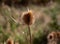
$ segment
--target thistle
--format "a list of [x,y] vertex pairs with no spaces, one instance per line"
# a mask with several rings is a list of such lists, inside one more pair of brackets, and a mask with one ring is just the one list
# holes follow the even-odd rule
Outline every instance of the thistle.
[[23,20],[25,24],[29,25],[33,24],[34,20],[34,15],[33,17],[32,11],[29,11],[23,14]]
[[27,11],[29,12],[23,13],[23,19],[24,23],[28,26],[28,30],[30,38],[30,44],[32,44],[32,40],[31,33],[30,24],[31,26],[34,22],[34,17],[32,13],[32,11]]
[[55,39],[56,33],[57,32],[53,32],[49,34],[47,38],[48,40],[52,40]]
[[14,44],[12,39],[9,38],[7,41],[7,44]]
[[48,42],[48,44],[57,44],[58,42],[57,43],[58,39],[57,32],[54,32],[54,31],[50,33],[47,38]]

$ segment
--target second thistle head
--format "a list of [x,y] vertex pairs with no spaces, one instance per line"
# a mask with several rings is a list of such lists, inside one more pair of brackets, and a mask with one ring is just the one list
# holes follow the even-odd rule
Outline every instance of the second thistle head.
[[12,39],[10,38],[8,38],[7,43],[8,44],[14,44]]

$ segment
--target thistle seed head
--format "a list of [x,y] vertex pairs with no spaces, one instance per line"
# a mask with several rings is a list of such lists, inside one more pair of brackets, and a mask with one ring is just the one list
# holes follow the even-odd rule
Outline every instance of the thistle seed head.
[[23,20],[25,24],[29,25],[33,24],[34,20],[34,17],[32,11],[29,11],[23,14]]
[[12,39],[9,38],[7,41],[7,44],[14,44]]

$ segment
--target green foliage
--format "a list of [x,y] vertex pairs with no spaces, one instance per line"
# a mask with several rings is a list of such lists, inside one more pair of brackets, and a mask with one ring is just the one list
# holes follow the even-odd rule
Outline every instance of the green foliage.
[[0,33],[4,33],[2,31],[3,27],[1,25],[0,27]]
[[44,12],[49,15],[51,15],[49,16],[53,19],[52,20],[48,25],[49,26],[49,30],[53,31],[51,30],[53,30],[57,31],[55,30],[60,30],[59,26],[60,28],[60,25],[57,24],[57,15],[58,15],[60,11],[60,8],[57,4],[55,7],[50,9],[46,9]]
[[[48,33],[41,30],[39,31],[38,32],[34,38],[33,40],[33,44],[47,44],[47,37]],[[41,33],[41,31],[42,31],[42,32]]]
[[2,39],[3,42],[7,40],[8,39],[10,35],[7,33],[8,34],[3,34],[3,41]]
[[60,0],[56,0],[56,2],[60,4]]
[[15,30],[17,26],[15,22],[14,21],[10,21],[10,26],[12,31],[14,31]]

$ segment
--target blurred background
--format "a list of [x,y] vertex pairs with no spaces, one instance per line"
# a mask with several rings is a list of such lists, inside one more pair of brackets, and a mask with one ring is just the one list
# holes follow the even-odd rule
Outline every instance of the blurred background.
[[35,18],[35,23],[31,25],[32,40],[32,44],[47,44],[48,43],[47,38],[47,36],[50,32],[55,31],[60,31],[60,0],[0,0],[0,44],[6,44],[6,43],[9,38],[13,38],[12,39],[14,42],[14,44],[27,44],[28,39],[27,41],[28,35],[27,37],[28,27],[23,23],[23,19],[21,18],[22,14],[23,13],[27,11],[28,11],[28,9],[33,11],[33,14]]

